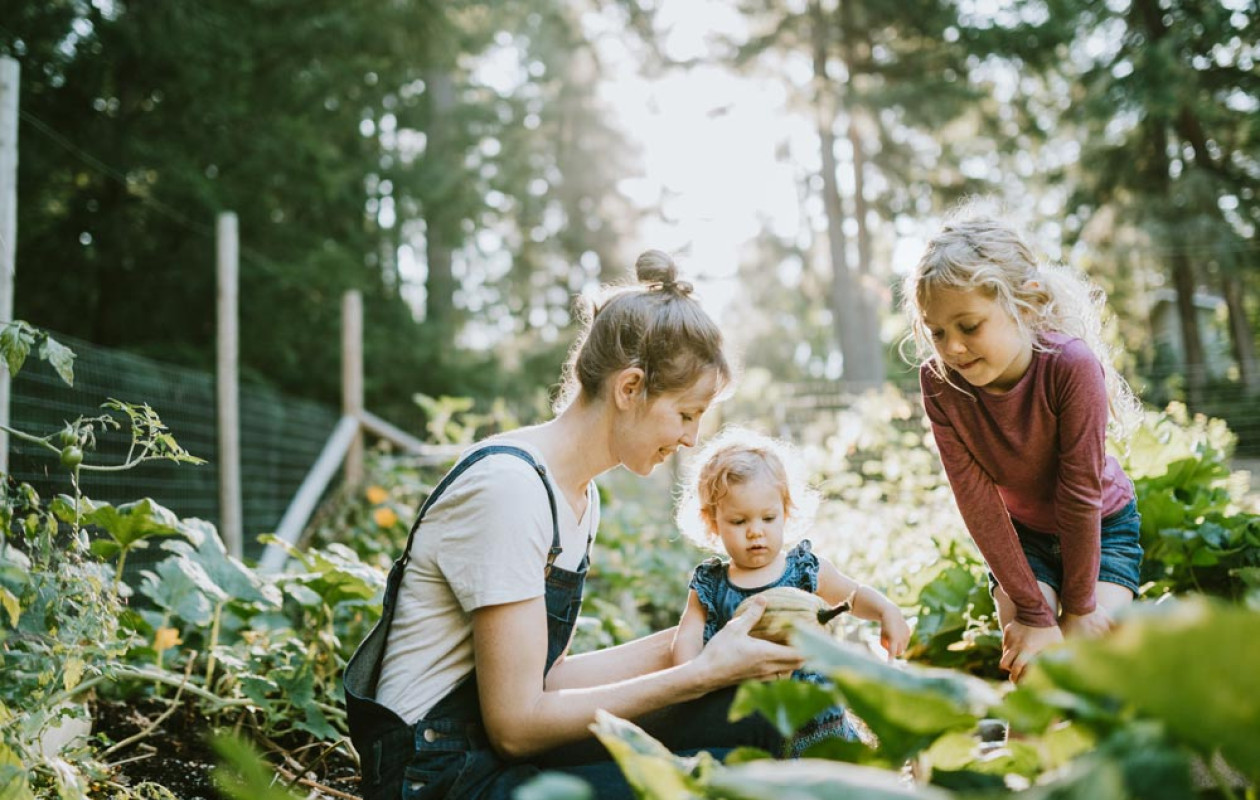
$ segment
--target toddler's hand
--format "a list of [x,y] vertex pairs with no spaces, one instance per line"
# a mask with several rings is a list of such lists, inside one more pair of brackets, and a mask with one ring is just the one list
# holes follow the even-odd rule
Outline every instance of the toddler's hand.
[[881,619],[881,645],[887,650],[889,662],[904,655],[911,633],[907,622],[900,609],[893,607],[884,612]]
[[1083,615],[1076,615],[1065,612],[1060,620],[1060,625],[1065,636],[1080,636],[1084,638],[1093,638],[1101,636],[1109,632],[1114,626],[1114,622],[1100,604],[1094,611]]
[[1000,668],[1010,672],[1012,682],[1019,682],[1032,658],[1043,649],[1063,641],[1063,634],[1059,626],[1041,627],[1028,626],[1013,620],[1005,626],[1003,632],[1003,653],[999,664]]

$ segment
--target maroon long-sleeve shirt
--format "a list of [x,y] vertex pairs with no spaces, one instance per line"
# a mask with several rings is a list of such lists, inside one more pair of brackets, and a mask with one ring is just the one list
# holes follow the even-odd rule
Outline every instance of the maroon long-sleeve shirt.
[[1035,351],[1028,371],[1009,392],[994,395],[968,386],[961,376],[951,372],[950,379],[967,393],[936,377],[925,365],[920,372],[923,400],[949,481],[965,524],[998,582],[1016,606],[1018,622],[1042,628],[1057,624],[1055,611],[1046,604],[1012,526],[1011,517],[1033,530],[1059,538],[1065,571],[1059,599],[1065,611],[1078,615],[1093,612],[1099,571],[1101,518],[1122,509],[1133,497],[1132,484],[1114,457],[1104,452],[1108,404],[1103,368],[1084,341],[1057,334],[1042,334],[1041,338],[1054,352]]

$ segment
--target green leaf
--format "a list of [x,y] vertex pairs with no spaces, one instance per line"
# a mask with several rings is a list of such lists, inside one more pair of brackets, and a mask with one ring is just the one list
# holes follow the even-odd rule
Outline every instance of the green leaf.
[[280,592],[275,586],[264,582],[258,575],[233,556],[229,555],[216,529],[208,522],[197,518],[179,522],[180,530],[189,541],[176,540],[165,542],[162,548],[199,564],[208,576],[229,598],[247,603],[257,603],[272,607],[278,606],[280,602]]
[[992,711],[995,716],[1008,722],[1012,730],[1027,733],[1040,733],[1052,724],[1060,714],[1056,707],[1043,701],[1040,693],[1024,688],[1017,688],[1004,696],[1000,705]]
[[1076,762],[1063,773],[1057,773],[1054,779],[1019,794],[1020,800],[1130,800],[1131,796],[1126,790],[1122,769],[1114,761],[1090,758]]
[[831,679],[849,707],[869,726],[879,740],[879,751],[892,763],[899,763],[925,747],[945,732],[973,730],[983,712],[999,703],[998,693],[985,682],[957,672],[908,666],[902,669],[878,660],[864,650],[836,641],[825,634],[801,628],[793,641],[807,658],[807,666],[825,674]]
[[305,731],[324,741],[336,741],[343,737],[327,720],[321,709],[312,702],[307,702],[303,708],[305,714],[303,720],[295,721],[294,727]]
[[754,681],[746,682],[739,687],[729,711],[732,722],[758,712],[771,722],[783,737],[789,737],[822,712],[835,705],[838,701],[831,692],[820,686],[802,681],[789,679],[768,682]]
[[232,800],[298,800],[301,796],[284,788],[284,784],[275,782],[276,774],[250,744],[233,736],[218,736],[212,740],[212,746],[221,758],[221,763],[212,773],[215,786]]
[[1066,764],[1097,745],[1097,736],[1080,725],[1068,724],[1049,730],[1043,737],[1046,755],[1046,767],[1056,768]]
[[17,628],[21,615],[21,609],[19,600],[6,587],[0,587],[0,606],[8,613],[11,627]]
[[1110,636],[1101,640],[1075,640],[1046,653],[1035,664],[1028,679],[1030,688],[1057,686],[1079,694],[1119,702],[1136,713],[1162,722],[1171,734],[1207,756],[1218,749],[1229,762],[1254,780],[1260,780],[1260,670],[1251,667],[1260,662],[1260,613],[1198,598],[1134,608]]
[[309,570],[307,574],[291,578],[299,580],[320,596],[323,602],[331,607],[345,601],[362,601],[375,600],[383,592],[385,577],[380,570],[368,564],[363,563],[351,549],[339,543],[333,543],[320,550],[301,551],[293,550],[289,551]]
[[703,753],[695,758],[685,759],[676,756],[635,724],[598,709],[592,730],[617,763],[627,780],[640,796],[661,800],[690,800],[700,793],[697,783],[691,776],[693,765],[700,757],[708,758],[708,753]]
[[107,531],[119,549],[128,549],[140,541],[149,537],[178,535],[181,531],[180,522],[174,513],[149,498],[115,507],[105,503],[98,505],[80,519],[83,524],[96,526]]
[[907,784],[897,772],[850,764],[813,759],[801,759],[790,761],[759,761],[742,764],[715,771],[708,781],[708,797],[720,797],[729,800],[835,800],[839,798],[860,798],[864,800],[942,800],[953,797],[951,793],[932,787]]
[[64,687],[66,691],[71,691],[80,683],[86,666],[85,661],[81,658],[76,656],[67,659],[64,667],[63,680]]
[[29,784],[29,773],[23,765],[21,760],[4,742],[0,740],[0,800],[34,800],[34,795]]
[[29,326],[20,321],[13,321],[6,324],[0,331],[0,354],[3,358],[11,377],[16,376],[23,365],[30,351],[33,337],[29,332]]
[[316,609],[322,607],[323,601],[319,594],[305,585],[300,583],[289,583],[284,587],[284,592],[305,608]]
[[273,681],[255,674],[247,673],[240,676],[242,692],[253,702],[265,710],[269,708],[272,704],[268,696],[279,693],[280,687]]
[[141,591],[161,607],[190,625],[205,626],[212,622],[215,606],[228,599],[228,595],[216,584],[199,564],[183,556],[173,556],[162,561],[156,567],[156,572],[146,571],[142,573]]
[[45,335],[40,346],[39,355],[51,365],[65,383],[71,387],[74,383],[73,363],[76,355],[67,347],[59,343],[50,336]]
[[545,772],[514,790],[513,800],[595,800],[595,795],[590,785],[580,778],[560,772]]
[[1252,587],[1260,587],[1260,567],[1244,567],[1231,570],[1230,574],[1238,579],[1247,586]]
[[766,751],[759,748],[748,746],[741,746],[733,749],[729,752],[724,760],[724,764],[732,765],[754,761],[765,760],[773,760],[775,757]]

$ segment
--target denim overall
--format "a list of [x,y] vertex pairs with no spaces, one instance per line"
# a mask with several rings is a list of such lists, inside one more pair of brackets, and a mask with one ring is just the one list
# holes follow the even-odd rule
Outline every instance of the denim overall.
[[362,795],[367,800],[473,797],[507,798],[512,788],[540,771],[536,764],[513,764],[500,760],[491,749],[483,728],[475,672],[471,674],[413,725],[408,725],[397,714],[374,700],[389,629],[394,616],[399,589],[415,536],[428,509],[463,472],[487,456],[504,452],[523,459],[535,469],[547,490],[553,525],[553,536],[545,570],[545,597],[548,637],[546,671],[550,670],[567,646],[581,606],[583,586],[589,565],[590,537],[580,567],[572,572],[552,565],[561,551],[556,500],[545,469],[525,450],[507,445],[490,445],[474,452],[451,469],[423,504],[401,556],[395,561],[386,584],[381,618],[349,660],[343,677],[351,739],[361,759]]

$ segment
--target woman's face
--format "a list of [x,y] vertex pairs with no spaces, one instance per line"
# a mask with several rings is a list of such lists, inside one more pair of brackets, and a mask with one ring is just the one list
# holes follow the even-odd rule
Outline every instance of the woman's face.
[[718,388],[718,373],[710,368],[690,387],[684,390],[666,393],[639,401],[631,411],[625,412],[622,424],[618,426],[616,452],[619,462],[632,472],[645,476],[680,447],[690,447],[696,444],[700,419],[710,406]]

